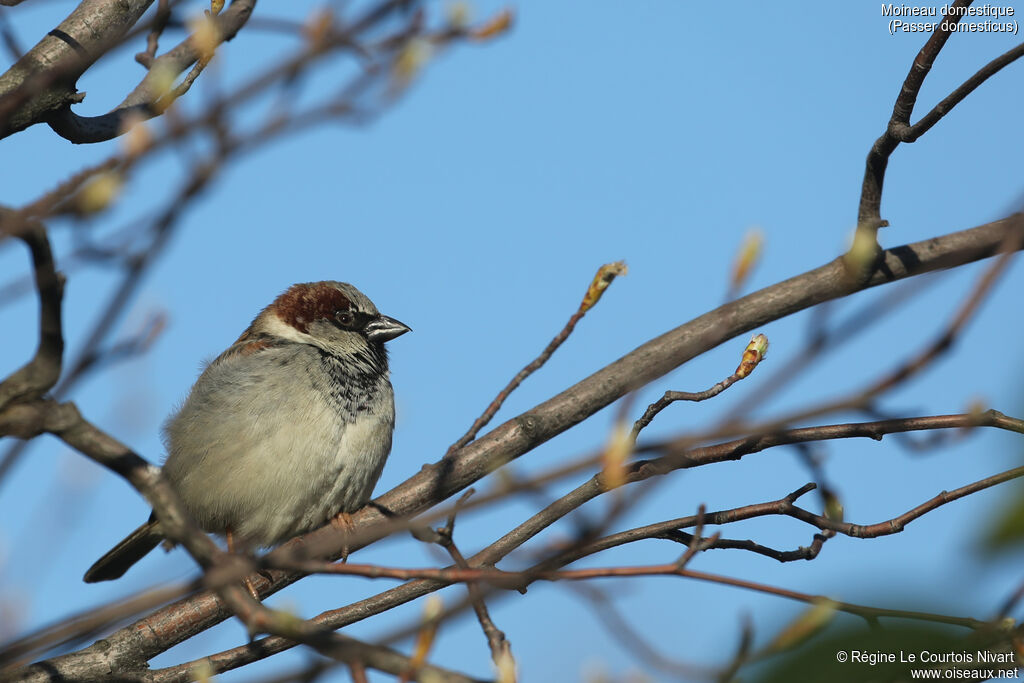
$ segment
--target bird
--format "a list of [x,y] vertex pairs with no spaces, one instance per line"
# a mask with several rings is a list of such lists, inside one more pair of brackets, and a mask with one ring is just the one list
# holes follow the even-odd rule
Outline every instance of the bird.
[[[385,343],[412,330],[396,319],[380,314],[371,300],[351,284],[333,281],[294,284],[263,309],[235,342],[205,367],[179,409],[172,413],[162,429],[167,454],[161,471],[189,514],[205,532],[226,536],[230,549],[234,540],[249,546],[271,547],[361,509],[369,500],[391,450],[395,411]],[[92,565],[82,578],[88,583],[117,579],[165,539],[156,513]]]

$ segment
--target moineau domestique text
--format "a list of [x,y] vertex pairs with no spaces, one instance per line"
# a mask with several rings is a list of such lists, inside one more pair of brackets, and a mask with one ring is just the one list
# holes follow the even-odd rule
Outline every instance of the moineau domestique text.
[[943,5],[940,10],[935,7],[882,4],[882,16],[945,16],[949,17],[960,16],[1014,16],[1015,12],[1013,6],[1001,6],[988,4],[979,6],[959,6]]

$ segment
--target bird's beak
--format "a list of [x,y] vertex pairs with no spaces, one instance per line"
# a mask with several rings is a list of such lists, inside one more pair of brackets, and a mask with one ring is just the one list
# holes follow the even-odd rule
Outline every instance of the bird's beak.
[[369,340],[377,342],[386,342],[412,330],[408,326],[393,318],[384,315],[380,315],[368,323],[365,328],[365,334]]

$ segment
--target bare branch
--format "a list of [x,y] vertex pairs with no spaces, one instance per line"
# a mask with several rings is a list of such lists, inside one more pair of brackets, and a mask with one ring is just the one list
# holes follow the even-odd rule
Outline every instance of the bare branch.
[[[786,551],[779,550],[762,545],[751,540],[740,540],[717,537],[710,539],[701,546],[701,550],[718,549],[735,549],[749,551],[778,561],[783,563],[801,560],[812,560],[816,558],[828,537],[822,534],[816,534],[810,546]],[[698,536],[675,530],[671,530],[653,538],[662,538],[686,545],[691,546]]]
[[[341,634],[333,634],[332,638],[338,642],[327,652],[335,660],[348,663],[356,669],[364,667],[399,676],[409,670],[410,658],[388,647],[369,644]],[[222,671],[235,668],[225,661],[226,652],[201,660],[163,669],[157,669],[147,673],[145,679],[149,683],[183,683],[194,680],[194,673],[196,666],[208,662],[212,671]],[[484,683],[486,681],[428,664],[419,667],[414,680],[423,682],[438,681],[442,683]]]
[[[8,52],[14,61],[20,60],[23,55],[24,51],[9,21],[7,13],[0,13],[0,36]],[[5,4],[1,1],[0,4]]]
[[641,634],[616,607],[615,603],[606,593],[584,583],[576,586],[578,592],[587,602],[604,625],[613,642],[635,653],[637,661],[645,665],[651,665],[671,675],[687,679],[707,679],[711,672],[710,668],[699,666],[673,658],[659,651],[651,644]]
[[921,87],[935,60],[963,16],[956,10],[970,6],[973,0],[957,0],[950,5],[950,13],[945,15],[916,57],[893,107],[893,112],[885,132],[876,140],[868,154],[858,210],[858,224],[862,229],[874,230],[887,224],[881,218],[880,211],[884,179],[889,158],[900,142],[912,143],[929,130],[944,116],[985,81],[1009,64],[1024,56],[1024,46],[1018,45],[983,67],[945,98],[917,123],[911,126],[910,121]]
[[[666,564],[626,567],[607,567],[580,569],[545,570],[533,568],[517,572],[482,567],[467,569],[456,568],[408,570],[411,575],[446,583],[461,581],[485,581],[503,587],[521,586],[536,581],[581,581],[599,578],[623,578],[649,576],[673,576],[686,577],[771,594],[812,604],[827,598],[819,595],[812,595],[743,580],[696,571],[680,567],[677,560]],[[928,621],[955,625],[972,629],[980,629],[989,626],[989,622],[976,619],[912,611],[883,609],[843,602],[839,602],[836,609],[861,616],[889,617]],[[348,574],[347,565],[334,564],[323,568],[338,570],[325,573]]]
[[874,538],[899,533],[905,529],[906,525],[938,507],[998,484],[1024,476],[1024,467],[1017,467],[950,491],[943,491],[932,498],[903,514],[885,521],[868,525],[861,525],[837,521],[822,515],[818,515],[795,506],[787,510],[785,514],[823,529],[827,529],[856,538]]
[[[94,143],[112,139],[122,134],[129,119],[147,119],[162,113],[173,100],[187,92],[191,84],[199,74],[199,70],[195,70],[186,81],[168,95],[164,86],[168,75],[177,76],[199,60],[199,51],[190,37],[176,47],[152,61],[148,73],[134,90],[116,107],[106,114],[94,117],[79,116],[71,111],[69,106],[62,107],[51,115],[47,122],[56,133],[75,144]],[[246,23],[254,8],[256,0],[234,0],[230,6],[220,14],[210,18],[215,23],[223,43],[232,40]]]
[[[503,658],[511,656],[511,646],[506,637],[505,633],[496,627],[491,617],[482,593],[475,582],[467,582],[466,587],[476,616],[486,638],[491,652],[492,659],[496,666],[500,666]],[[470,569],[470,565],[455,544],[452,536],[454,525],[454,514],[450,517],[448,525],[439,531],[439,543],[447,550],[456,566],[461,569]]]
[[152,0],[83,0],[72,13],[5,73],[0,76],[0,139],[42,120],[48,113],[82,99],[73,84],[95,61],[120,40],[145,12]]
[[617,276],[625,274],[627,268],[622,261],[603,265],[595,275],[586,293],[577,310],[570,318],[562,330],[552,339],[539,356],[517,373],[505,388],[501,390],[482,415],[476,419],[468,431],[447,450],[446,457],[450,457],[475,438],[477,434],[493,417],[510,394],[531,374],[543,366],[574,330],[577,324],[591,307],[599,301],[604,291]]
[[[127,264],[121,281],[95,320],[78,355],[70,364],[70,368],[52,394],[58,399],[67,395],[68,391],[98,364],[98,349],[112,329],[141,282],[142,275],[162,252],[172,234],[186,200],[200,193],[212,179],[214,168],[208,168],[196,170],[154,222],[154,235],[147,249]],[[24,454],[24,444],[16,444],[6,452],[0,462],[0,483]],[[61,185],[79,186],[84,181],[77,177]],[[0,220],[0,227],[5,227],[7,222]],[[0,412],[0,425],[5,420]]]
[[57,645],[69,645],[97,635],[111,625],[181,597],[200,588],[198,581],[190,584],[163,587],[141,593],[135,596],[121,599],[105,607],[89,609],[0,646],[0,676],[5,671],[26,663],[25,659]]
[[[830,599],[837,610],[867,619],[890,618],[904,619],[946,624],[977,630],[985,629],[991,627],[991,623],[972,618],[915,611],[880,608],[832,600],[826,596],[802,593],[755,582],[752,582],[690,570],[681,570],[678,575],[713,583],[731,586],[786,598],[814,605]],[[642,575],[646,570],[656,575],[667,573],[655,571],[671,566],[664,565],[660,567],[641,568],[632,575]],[[575,570],[580,573],[570,577],[577,580],[590,577],[582,573],[588,570]]]
[[989,78],[1024,55],[1024,43],[1014,47],[990,62],[969,78],[938,104],[915,124],[908,126],[909,120],[897,122],[893,127],[892,131],[893,135],[898,136],[901,142],[912,143],[929,130],[958,104]]
[[[937,25],[931,36],[916,57],[894,105],[892,115],[886,131],[876,141],[869,152],[863,181],[858,214],[858,225],[867,230],[874,230],[885,225],[880,216],[880,208],[884,178],[889,158],[899,143],[898,138],[892,134],[892,127],[897,124],[908,124],[920,89],[936,58],[952,33],[952,26],[959,22],[961,17],[957,14],[950,18],[948,14]],[[950,7],[957,8],[969,6],[973,0],[956,0]]]
[[986,296],[1002,274],[1006,271],[1015,252],[1024,244],[1024,235],[1008,235],[1004,253],[991,265],[979,279],[966,300],[962,303],[945,329],[916,357],[899,367],[887,377],[883,378],[865,390],[862,395],[865,400],[882,393],[895,386],[929,365],[937,358],[949,351],[958,336],[980,307]]
[[158,7],[147,38],[147,47],[145,51],[137,54],[135,60],[150,70],[158,48],[159,39],[170,18],[170,13],[169,0],[158,0]]
[[[361,533],[348,544],[352,551],[379,538],[394,517],[410,517],[425,510],[633,390],[725,340],[777,318],[830,299],[865,288],[995,255],[1009,234],[1020,235],[1024,231],[1017,215],[1011,218],[887,251],[882,268],[864,282],[854,282],[847,276],[842,257],[823,267],[733,301],[648,343],[548,401],[498,427],[465,448],[454,457],[426,467],[404,483],[352,516]],[[175,606],[159,611],[147,620],[147,627],[107,638],[108,657],[149,658],[229,615],[216,601],[199,596],[187,602],[194,627],[183,631],[174,620]],[[793,430],[784,438],[777,436],[754,437],[694,451],[659,464],[638,463],[627,480],[641,480],[675,468],[733,459],[774,445],[818,438],[813,431]],[[552,515],[563,515],[604,491],[598,480],[592,480],[468,561],[474,565],[496,561],[545,527]],[[395,589],[385,597],[353,604],[336,615],[369,615],[437,589],[439,584],[415,583]],[[338,556],[345,542],[332,530],[325,527],[273,552],[288,557],[300,543],[307,556]],[[265,596],[299,579],[297,574],[276,572],[271,585],[265,578],[251,577]],[[999,414],[986,413],[979,416],[948,416],[945,427],[1000,422]],[[878,434],[877,426],[852,426],[850,435]],[[942,419],[935,418],[932,427],[938,429]],[[893,423],[891,430],[910,429]],[[830,438],[826,427],[819,438]],[[88,658],[88,648],[77,655]]]
[[788,416],[790,422],[847,409],[871,410],[873,401],[886,392],[898,386],[927,368],[943,355],[949,352],[1000,277],[1008,269],[1011,259],[1024,244],[1024,233],[1007,233],[1004,243],[999,247],[1000,256],[985,271],[947,324],[930,343],[926,344],[919,352],[858,392],[831,402],[820,403],[809,410]]
[[40,325],[38,346],[34,358],[0,384],[0,412],[13,402],[33,400],[40,397],[52,388],[61,376],[64,343],[62,331],[61,308],[63,293],[63,279],[57,272],[45,228],[39,224],[34,224],[20,235],[31,251],[36,288],[39,294]]
[[[808,484],[784,498],[773,502],[749,505],[729,510],[707,513],[704,517],[707,523],[724,524],[766,515],[786,515],[807,523],[830,534],[839,533],[855,538],[874,538],[902,532],[909,523],[946,504],[993,486],[1024,476],[1024,467],[1017,467],[950,491],[944,491],[901,515],[875,524],[865,525],[838,521],[827,516],[813,513],[794,504],[798,497],[815,488],[815,484]],[[698,525],[702,519],[696,515],[644,526],[610,535],[574,549],[571,554],[558,559],[561,565],[604,550],[645,539],[662,538],[690,545],[700,534],[684,534],[680,529]],[[785,552],[763,547],[751,541],[736,541],[720,539],[706,545],[704,549],[729,548],[748,550],[785,562],[799,559],[814,560],[827,537],[816,536],[814,543],[808,548]],[[1024,424],[1017,424],[1018,431]]]
[[648,406],[645,412],[633,425],[631,437],[634,442],[642,429],[649,425],[656,415],[673,402],[680,401],[700,402],[714,397],[726,390],[736,382],[741,380],[748,376],[764,357],[768,347],[767,338],[763,334],[755,336],[747,346],[743,355],[743,361],[733,374],[704,391],[696,392],[666,391],[662,398]]
[[[161,531],[165,537],[182,544],[204,569],[213,570],[206,577],[207,585],[215,589],[226,605],[249,625],[256,624],[264,628],[274,623],[265,610],[236,585],[230,584],[230,577],[247,572],[247,562],[241,557],[224,553],[201,531],[185,512],[177,496],[160,474],[160,470],[84,419],[73,404],[41,400],[30,404],[17,404],[13,407],[16,418],[19,411],[29,408],[35,409],[39,428],[60,437],[65,443],[126,479],[151,504],[161,523]],[[5,418],[10,409],[0,412],[0,435],[4,435],[8,425]],[[227,575],[228,580],[218,580],[218,572]]]
[[[589,554],[638,539],[641,533],[654,538],[670,529],[697,524],[696,516],[611,536],[571,549],[524,572],[506,572],[488,568],[557,519],[604,492],[599,475],[550,505],[467,561],[472,569],[459,568],[407,570],[380,567],[376,565],[334,564],[298,560],[283,548],[263,558],[267,566],[287,566],[335,574],[353,574],[376,578],[419,579],[343,608],[324,613],[309,621],[329,628],[338,628],[412,600],[460,580],[483,580],[510,588],[522,587],[525,575],[531,580],[592,579],[596,574],[559,573],[547,568],[562,566]],[[995,426],[1016,431],[1024,431],[1024,422],[990,411],[980,415],[944,416],[895,421],[791,430],[780,440],[789,441],[810,438],[814,429],[820,438],[839,438],[840,431],[850,435],[877,435],[899,430],[980,426]],[[258,641],[258,646],[238,648],[224,652],[213,662],[215,672],[242,665],[295,646],[293,641],[271,637]],[[706,523],[720,524],[766,514],[784,514],[796,499],[815,487],[809,483],[778,501],[703,515]],[[973,619],[853,606],[842,603],[840,609],[865,616],[878,615],[931,620],[977,628],[985,623]],[[758,440],[743,439],[736,442],[694,450],[694,461],[682,466],[694,466],[699,462],[716,461],[737,445],[758,449]],[[813,601],[819,598],[721,577],[721,583],[756,589],[804,601]],[[647,462],[635,465],[629,481],[639,481],[666,471]],[[123,637],[130,635],[135,641],[140,629],[130,629],[107,638],[105,652],[124,648]],[[664,567],[633,570],[608,570],[607,576],[661,574]],[[705,580],[720,580],[704,574],[681,570],[673,563],[673,572]],[[275,576],[275,587],[295,581],[294,573]],[[173,617],[173,607],[166,610],[153,616],[161,620]],[[207,610],[194,598],[189,612],[194,618],[197,609]]]
[[695,526],[695,533],[691,535],[685,544],[687,546],[683,555],[677,560],[676,564],[680,569],[686,567],[696,554],[706,549],[718,541],[718,533],[707,539],[704,539],[703,534],[705,520],[706,506],[702,503],[699,507],[696,515],[697,519]]

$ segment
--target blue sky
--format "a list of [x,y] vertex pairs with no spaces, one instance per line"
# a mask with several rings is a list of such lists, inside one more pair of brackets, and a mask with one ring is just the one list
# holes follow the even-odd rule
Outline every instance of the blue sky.
[[[845,247],[855,218],[865,154],[886,123],[895,97],[924,35],[890,35],[877,3],[797,3],[700,6],[693,2],[556,1],[517,5],[514,30],[492,44],[459,46],[438,56],[405,99],[369,126],[327,126],[272,144],[234,165],[194,204],[119,325],[120,336],[132,335],[153,313],[166,313],[169,325],[148,355],[91,378],[73,397],[91,419],[153,461],[162,458],[159,425],[193,383],[200,365],[232,342],[260,308],[294,281],[349,280],[415,331],[390,344],[399,415],[393,452],[377,491],[384,492],[440,457],[498,391],[565,324],[599,264],[624,258],[630,266],[552,360],[507,401],[499,422],[535,405],[651,338],[721,304],[734,252],[748,228],[760,226],[767,242],[750,287],[766,286],[831,260]],[[29,627],[192,571],[184,552],[156,553],[118,582],[86,586],[79,578],[89,564],[149,513],[128,485],[50,439],[36,445],[0,492],[0,608]],[[1018,584],[1020,555],[980,562],[975,539],[1014,490],[1005,486],[944,507],[909,526],[903,534],[876,540],[834,539],[814,562],[784,564],[727,550],[704,554],[693,568],[889,607],[921,606],[984,618]],[[881,214],[892,223],[879,236],[887,248],[973,226],[1007,214],[1020,194],[1020,63],[991,79],[919,142],[898,148],[891,160]],[[1020,442],[1005,434],[985,432],[924,456],[900,449],[894,440],[828,444],[822,452],[850,519],[867,524],[892,517],[937,494],[1020,463]],[[1020,417],[1021,272],[1012,267],[950,356],[894,393],[882,405],[896,415],[962,412],[973,399]],[[657,646],[688,661],[714,663],[731,653],[742,614],[751,614],[762,642],[802,606],[779,599],[675,579],[599,583]],[[920,296],[803,375],[759,410],[767,417],[841,395],[916,352],[935,336],[982,272],[983,264],[933,277]],[[597,669],[621,676],[637,667],[571,589],[540,585],[496,603],[493,617],[509,638],[526,680],[574,680]],[[811,479],[792,451],[777,450],[670,478],[622,522],[632,526],[692,513],[701,501],[714,510],[781,497]],[[17,206],[118,145],[72,146],[39,126],[0,142],[6,168],[0,202]],[[699,428],[757,388],[769,370],[801,351],[810,317],[805,313],[765,326],[773,346],[765,367],[712,402],[671,406],[648,431],[651,437]],[[952,37],[923,88],[916,118],[963,80],[1020,39],[1006,34],[965,34]],[[745,338],[706,354],[640,392],[633,412],[668,389],[700,391],[734,371]],[[274,596],[268,602],[310,615],[390,586],[357,579],[315,579]],[[513,467],[525,474],[590,451],[606,441],[613,408],[533,451]],[[98,269],[73,272],[66,294],[66,324],[71,355],[115,279]],[[99,224],[108,230],[155,206],[182,169],[172,154],[127,188],[122,204]],[[490,660],[480,630],[469,616],[441,631],[436,662],[487,676]],[[456,538],[468,555],[531,515],[537,502],[526,499],[459,521]],[[287,39],[243,31],[218,60],[225,83],[292,47]],[[17,332],[33,324],[35,301],[26,299],[0,308],[4,374],[24,361],[36,340]],[[124,79],[142,75],[126,55],[80,85],[89,94],[79,113],[100,113],[117,101]],[[788,548],[809,544],[812,531],[791,520],[765,519],[725,528],[723,534]],[[241,626],[229,622],[153,661],[162,667],[243,642]],[[409,567],[438,560],[418,543],[402,538],[358,554],[356,559]],[[677,556],[679,548],[651,540],[595,559],[590,565],[661,563]],[[54,1],[18,9],[25,42],[57,22],[72,5]],[[856,296],[832,308],[835,321],[891,293],[889,287]],[[25,273],[21,248],[0,247],[0,273]],[[306,16],[310,2],[257,6],[264,15]],[[387,632],[396,620],[385,618],[345,630],[359,638]],[[474,14],[484,18],[505,5],[479,1]],[[294,653],[268,663],[274,670],[303,661]],[[312,84],[328,86],[340,71],[324,70]],[[416,603],[395,612],[409,619],[423,607]],[[607,503],[597,500],[583,514],[599,514]]]

